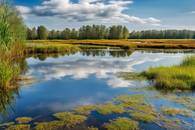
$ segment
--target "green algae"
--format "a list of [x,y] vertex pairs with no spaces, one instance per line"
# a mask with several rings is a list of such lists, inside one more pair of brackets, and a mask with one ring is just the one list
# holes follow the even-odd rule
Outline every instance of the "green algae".
[[8,130],[30,130],[30,125],[26,124],[19,124],[15,125],[12,125],[5,129]]
[[16,117],[16,122],[20,124],[26,124],[32,121],[32,118],[30,117],[18,117],[17,119]]
[[88,115],[92,112],[90,111],[96,110],[97,106],[93,105],[88,105],[84,106],[80,106],[75,108],[74,111],[75,112],[82,115]]
[[115,114],[118,113],[124,113],[125,111],[122,106],[113,104],[114,103],[105,103],[107,104],[99,105],[96,110],[96,111],[101,114],[104,115],[112,114],[115,113]]
[[139,123],[138,122],[127,118],[118,118],[116,119],[109,122],[111,123],[107,123],[103,126],[108,130],[139,130],[139,125],[138,127]]
[[100,130],[98,128],[92,127],[88,127],[87,130]]
[[76,115],[70,112],[60,112],[53,115],[53,116],[61,121],[65,122],[64,123],[67,127],[71,127],[84,122],[87,118],[86,116],[78,115]]

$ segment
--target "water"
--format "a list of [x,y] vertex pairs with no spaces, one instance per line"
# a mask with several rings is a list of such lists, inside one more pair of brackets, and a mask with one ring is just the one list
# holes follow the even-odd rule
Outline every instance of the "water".
[[[30,83],[21,83],[19,90],[13,95],[10,102],[5,106],[7,106],[1,113],[1,121],[4,122],[13,120],[17,117],[27,116],[37,119],[46,119],[52,114],[58,112],[71,110],[77,106],[84,105],[105,103],[120,95],[129,94],[140,94],[148,96],[166,95],[156,90],[150,90],[146,89],[149,84],[147,81],[128,81],[116,75],[120,72],[141,72],[151,67],[176,65],[180,63],[185,56],[193,53],[186,53],[180,52],[176,53],[167,53],[159,51],[158,52],[146,51],[142,51],[126,52],[122,50],[89,50],[87,51],[79,52],[75,54],[56,57],[36,58],[31,57],[26,59],[28,69],[24,76],[26,77],[30,77],[34,80]],[[149,98],[148,102],[154,105],[159,110],[161,106],[166,106],[171,107],[182,108],[185,106],[166,99]],[[182,117],[177,117],[190,125],[185,126],[185,128],[190,130],[195,129],[193,125],[195,122],[195,117],[190,117],[186,118]],[[160,127],[159,126],[142,124],[142,129],[148,130]],[[195,94],[194,92],[185,92],[186,96],[194,98]]]

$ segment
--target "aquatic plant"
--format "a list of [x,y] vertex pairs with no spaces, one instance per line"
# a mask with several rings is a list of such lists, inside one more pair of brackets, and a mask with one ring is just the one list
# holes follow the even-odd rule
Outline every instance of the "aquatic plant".
[[91,112],[92,111],[96,109],[98,107],[94,105],[86,105],[84,106],[80,106],[75,108],[74,111],[75,112],[82,115],[89,115]]
[[62,129],[65,125],[66,124],[62,121],[52,121],[50,122],[44,122],[36,123],[35,130],[55,130]]
[[138,112],[132,112],[131,114],[132,118],[139,121],[148,122],[153,122],[157,120],[157,118],[155,114],[152,114],[149,110],[148,113]]
[[32,121],[32,118],[30,117],[19,117],[15,119],[17,123],[22,124],[26,124]]
[[8,130],[30,130],[30,125],[26,124],[19,124],[15,125],[12,125],[5,129]]
[[121,113],[125,112],[125,111],[122,106],[118,105],[114,105],[113,103],[108,103],[100,105],[99,105],[96,110],[97,112],[103,115],[106,115],[116,113]]
[[88,127],[87,130],[100,130],[98,128],[92,127]]
[[107,123],[103,126],[108,130],[139,130],[139,128],[138,124],[139,126],[138,122],[135,121],[127,118],[118,118],[116,119],[109,122],[111,123]]
[[0,88],[5,88],[10,87],[13,81],[15,81],[20,72],[20,70],[18,66],[16,65],[10,64],[9,62],[5,62],[0,60]]
[[167,107],[162,107],[161,110],[162,113],[168,115],[172,116],[179,115],[191,117],[192,115],[192,113],[191,112],[184,109],[173,108]]
[[71,127],[75,125],[79,124],[83,122],[87,119],[87,117],[80,115],[76,115],[70,112],[60,112],[53,115],[53,116],[61,121],[65,122],[64,123],[67,127]]
[[163,67],[151,68],[148,70],[142,73],[142,75],[146,77],[150,80],[154,80],[154,84],[156,88],[160,89],[169,90],[179,89],[180,90],[188,90],[195,89],[195,69],[194,64],[195,60],[195,56],[189,56],[191,57],[186,57],[181,64],[177,66],[167,67]]

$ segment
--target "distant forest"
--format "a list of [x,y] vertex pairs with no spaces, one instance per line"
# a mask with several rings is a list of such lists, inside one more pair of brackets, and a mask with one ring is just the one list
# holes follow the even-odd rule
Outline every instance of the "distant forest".
[[139,31],[135,31],[129,32],[128,28],[124,26],[120,25],[115,26],[107,27],[103,25],[85,25],[87,26],[83,26],[78,29],[74,29],[66,28],[62,31],[56,30],[49,30],[45,27],[44,26],[40,26],[37,28],[31,28],[33,29],[28,28],[27,31],[27,39],[30,40],[57,40],[80,39],[195,39],[195,31],[185,30],[151,30]]

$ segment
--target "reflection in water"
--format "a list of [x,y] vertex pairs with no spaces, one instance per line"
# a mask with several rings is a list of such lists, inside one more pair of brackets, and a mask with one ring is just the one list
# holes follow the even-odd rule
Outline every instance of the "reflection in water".
[[[52,113],[61,111],[70,110],[74,107],[79,105],[83,105],[103,103],[112,99],[117,96],[125,94],[137,94],[155,96],[159,94],[159,92],[155,90],[149,90],[143,89],[149,84],[145,81],[141,82],[137,81],[127,81],[117,76],[118,73],[123,72],[140,72],[150,67],[165,65],[166,66],[178,64],[180,63],[182,59],[186,54],[182,53],[164,53],[162,52],[158,53],[149,51],[128,51],[108,49],[100,50],[84,50],[84,49],[79,52],[72,54],[65,54],[39,55],[29,56],[26,60],[22,60],[21,68],[25,68],[22,70],[27,70],[23,76],[28,76],[36,78],[37,82],[21,86],[19,91],[20,97],[15,96],[17,91],[10,92],[6,94],[11,96],[2,96],[1,101],[5,104],[0,108],[4,108],[4,113],[7,109],[8,119],[9,121],[20,116],[28,116],[36,118],[46,117]],[[160,101],[156,99],[158,101],[149,101],[154,105],[160,108],[160,105],[165,104],[168,106],[176,106],[174,103],[165,101]],[[8,104],[13,106],[12,112],[7,108]],[[189,95],[187,92],[186,96],[193,96],[194,94]],[[4,122],[7,119],[3,119]]]

